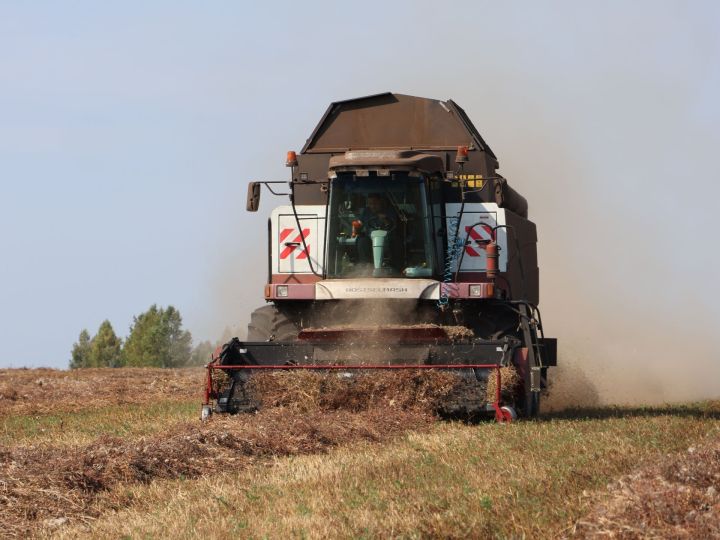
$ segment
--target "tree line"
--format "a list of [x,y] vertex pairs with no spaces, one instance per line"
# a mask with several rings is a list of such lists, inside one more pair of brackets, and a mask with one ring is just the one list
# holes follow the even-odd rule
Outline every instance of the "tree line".
[[179,311],[172,306],[164,308],[152,305],[148,310],[134,317],[127,340],[119,339],[108,319],[102,322],[95,336],[91,336],[86,328],[81,331],[77,342],[73,344],[69,366],[71,369],[93,367],[179,367],[203,365],[209,361],[214,345],[208,341],[203,341],[193,347],[191,332],[182,328],[182,318]]

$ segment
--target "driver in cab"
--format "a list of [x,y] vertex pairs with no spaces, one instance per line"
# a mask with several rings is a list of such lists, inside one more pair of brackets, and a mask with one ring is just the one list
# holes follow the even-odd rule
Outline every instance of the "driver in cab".
[[366,232],[379,229],[389,230],[393,228],[396,222],[395,218],[391,209],[389,211],[386,199],[381,194],[375,193],[370,193],[367,198],[367,205],[363,210],[360,217],[361,223]]
[[367,198],[367,202],[366,207],[360,212],[360,220],[353,221],[352,236],[357,238],[357,251],[360,262],[372,262],[372,245],[369,237],[371,232],[375,230],[385,230],[390,231],[394,229],[397,222],[396,216],[388,204],[384,196],[378,193],[370,193]]

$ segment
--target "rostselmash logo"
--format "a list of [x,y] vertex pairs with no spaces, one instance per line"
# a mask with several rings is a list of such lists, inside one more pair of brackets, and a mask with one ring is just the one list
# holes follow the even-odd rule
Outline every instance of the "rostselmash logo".
[[407,293],[408,289],[404,287],[346,287],[345,292],[348,293]]

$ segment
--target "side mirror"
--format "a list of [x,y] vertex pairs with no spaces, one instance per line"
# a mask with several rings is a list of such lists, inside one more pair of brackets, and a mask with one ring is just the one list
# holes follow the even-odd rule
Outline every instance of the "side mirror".
[[261,184],[258,182],[250,182],[248,186],[246,207],[247,211],[254,212],[258,211],[260,200]]

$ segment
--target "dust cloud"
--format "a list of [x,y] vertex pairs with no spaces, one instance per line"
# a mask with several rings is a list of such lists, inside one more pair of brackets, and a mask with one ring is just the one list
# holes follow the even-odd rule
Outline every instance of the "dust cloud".
[[[711,182],[713,163],[711,144],[718,144],[720,137],[701,130],[683,111],[687,94],[660,95],[651,82],[627,88],[625,105],[615,96],[608,96],[608,107],[596,113],[608,113],[610,123],[617,122],[617,133],[608,141],[606,132],[559,106],[543,110],[540,102],[522,112],[533,124],[495,150],[501,157],[501,171],[530,201],[530,218],[538,224],[541,302],[546,334],[559,339],[559,367],[551,372],[552,383],[546,406],[553,408],[615,404],[641,405],[720,398],[720,363],[715,352],[718,346],[717,274],[720,258],[714,244],[712,226],[714,210],[709,202],[719,195],[717,185]],[[658,152],[668,132],[684,134],[675,145],[673,158]],[[505,120],[519,126],[524,120],[512,117]],[[681,161],[683,173],[679,175],[675,163]]]

